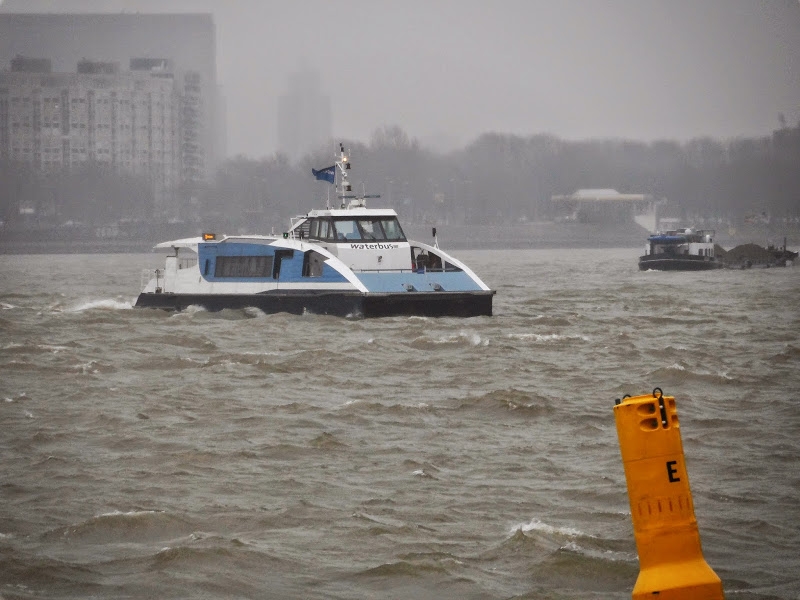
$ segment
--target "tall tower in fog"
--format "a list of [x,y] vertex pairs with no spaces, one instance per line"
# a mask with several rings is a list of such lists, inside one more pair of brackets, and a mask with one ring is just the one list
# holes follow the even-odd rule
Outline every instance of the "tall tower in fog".
[[294,161],[300,158],[303,154],[319,147],[328,141],[332,134],[332,124],[330,98],[322,92],[319,73],[311,69],[304,69],[290,75],[288,82],[288,92],[279,98],[278,109],[278,149]]

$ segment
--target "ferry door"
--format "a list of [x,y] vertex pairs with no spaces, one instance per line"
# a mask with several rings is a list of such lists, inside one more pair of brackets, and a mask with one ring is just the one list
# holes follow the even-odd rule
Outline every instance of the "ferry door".
[[177,256],[168,256],[166,260],[163,279],[163,293],[173,293],[175,290],[175,286],[177,274]]
[[283,260],[290,261],[294,256],[294,250],[288,249],[276,249],[273,261],[273,266],[272,275],[276,289],[280,289],[280,276]]

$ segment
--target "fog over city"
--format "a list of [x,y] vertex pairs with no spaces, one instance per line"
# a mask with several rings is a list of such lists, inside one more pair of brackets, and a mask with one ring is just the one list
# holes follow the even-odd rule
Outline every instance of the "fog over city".
[[470,0],[340,0],[266,1],[258,0],[4,0],[0,12],[212,13],[217,31],[217,77],[227,104],[227,155],[268,156],[277,150],[277,107],[291,73],[306,67],[320,72],[322,92],[331,98],[333,135],[337,138],[368,141],[375,129],[395,124],[429,148],[444,151],[462,147],[487,131],[525,135],[547,133],[564,139],[621,138],[648,141],[663,139],[682,141],[704,136],[723,139],[769,135],[783,121],[792,127],[800,121],[800,5],[797,1],[705,0],[699,2],[643,0],[504,0],[497,2]]

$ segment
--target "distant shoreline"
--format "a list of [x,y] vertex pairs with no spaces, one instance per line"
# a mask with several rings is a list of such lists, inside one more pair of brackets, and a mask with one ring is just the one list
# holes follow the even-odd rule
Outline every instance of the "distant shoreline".
[[[444,250],[564,249],[643,248],[648,234],[644,229],[634,224],[603,225],[597,224],[533,222],[513,225],[487,225],[475,226],[438,224],[434,225],[410,224],[404,228],[409,239],[433,244],[432,228],[436,227],[439,244]],[[0,254],[89,254],[150,253],[157,242],[199,235],[201,231],[190,228],[173,236],[155,240],[107,239],[44,239],[43,231],[31,232],[41,239],[25,239],[25,232],[18,231],[12,236],[0,234]],[[800,228],[796,227],[786,229],[749,226],[740,228],[734,232],[717,230],[716,242],[724,248],[729,249],[744,243],[754,243],[765,247],[771,244],[781,248],[785,237],[789,248],[800,246]]]

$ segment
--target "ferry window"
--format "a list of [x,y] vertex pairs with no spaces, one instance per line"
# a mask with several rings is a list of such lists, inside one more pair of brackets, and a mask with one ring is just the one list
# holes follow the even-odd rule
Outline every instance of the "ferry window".
[[326,260],[324,256],[314,251],[309,251],[304,254],[302,273],[302,277],[321,277],[322,275],[323,265]]
[[319,222],[315,219],[316,220],[312,220],[311,224],[309,237],[313,239],[317,239],[318,237]]
[[380,220],[387,239],[390,240],[406,240],[405,236],[399,223],[397,218],[385,218]]
[[334,224],[337,232],[336,238],[340,240],[343,239],[351,240],[360,239],[361,235],[354,220],[349,219],[347,220],[336,220]]
[[319,230],[318,235],[319,239],[324,240],[328,238],[329,230],[329,222],[325,220],[321,220],[319,223]]
[[333,222],[329,220],[328,224],[327,235],[326,239],[329,241],[335,241],[336,239],[336,230]]
[[423,269],[425,265],[425,258],[426,254],[423,249],[412,245],[411,249],[412,265],[412,269],[416,270]]
[[272,277],[273,256],[218,256],[216,261],[214,277]]
[[361,219],[358,221],[359,229],[361,230],[362,238],[366,240],[386,239],[379,219]]
[[435,271],[440,272],[446,270],[461,270],[446,262],[446,268],[443,268],[443,264],[442,257],[434,253],[430,252],[418,247],[412,247],[412,267],[416,270]]

